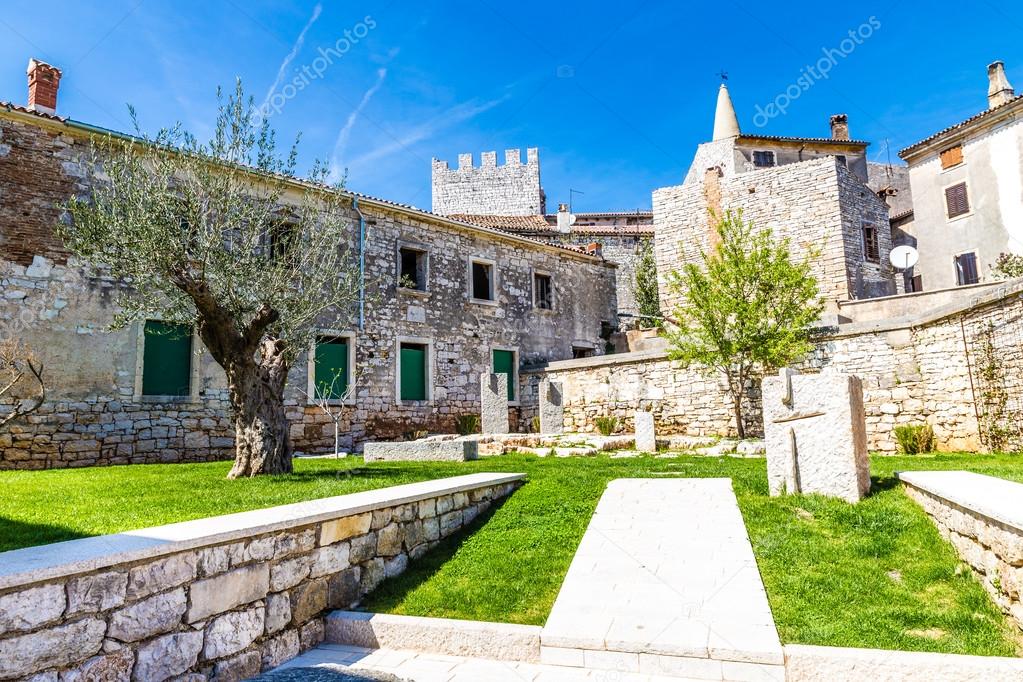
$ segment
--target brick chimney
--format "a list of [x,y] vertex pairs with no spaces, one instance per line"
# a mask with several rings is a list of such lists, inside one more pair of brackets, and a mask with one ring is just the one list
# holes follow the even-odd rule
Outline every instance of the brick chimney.
[[1015,93],[1005,74],[1004,63],[1000,60],[994,62],[988,66],[988,77],[989,81],[988,100],[989,110],[997,107],[1009,101],[1015,97]]
[[57,98],[59,84],[62,74],[60,69],[33,58],[29,62],[27,70],[28,82],[28,100],[27,109],[34,111],[50,114],[56,114]]
[[837,114],[830,117],[831,136],[833,140],[837,140],[846,141],[850,140],[848,121],[848,116],[845,114]]

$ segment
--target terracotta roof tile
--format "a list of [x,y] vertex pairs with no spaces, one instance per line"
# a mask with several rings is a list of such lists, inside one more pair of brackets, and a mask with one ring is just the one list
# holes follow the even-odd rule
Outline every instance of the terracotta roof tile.
[[928,137],[901,150],[898,155],[904,159],[906,154],[939,138],[953,132],[969,126],[989,116],[1013,106],[1020,104],[1023,100],[1023,94],[1021,94],[994,108],[985,110],[961,122],[948,127],[935,133]]

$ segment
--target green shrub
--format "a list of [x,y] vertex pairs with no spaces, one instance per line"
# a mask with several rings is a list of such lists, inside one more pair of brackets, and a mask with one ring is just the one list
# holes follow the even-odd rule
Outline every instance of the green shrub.
[[540,433],[540,420],[539,416],[534,416],[531,420],[531,429],[533,433]]
[[610,436],[617,430],[619,423],[618,418],[613,416],[606,416],[604,417],[598,417],[595,419],[595,423],[598,430],[603,436]]
[[481,422],[481,415],[471,414],[456,416],[456,430],[458,434],[463,436],[478,433],[480,432]]
[[932,427],[926,424],[911,424],[898,426],[894,430],[895,436],[901,451],[905,454],[910,455],[931,452],[935,450],[935,439]]

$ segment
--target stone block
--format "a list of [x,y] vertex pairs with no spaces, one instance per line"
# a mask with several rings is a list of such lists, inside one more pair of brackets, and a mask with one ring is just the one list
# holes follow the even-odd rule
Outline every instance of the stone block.
[[403,538],[401,527],[396,523],[392,523],[378,531],[377,549],[376,553],[381,556],[386,557],[397,555],[401,551]]
[[215,665],[212,678],[213,682],[241,682],[255,677],[260,673],[261,659],[259,653],[253,651],[249,651],[234,657],[220,661]]
[[481,388],[481,430],[483,434],[505,434],[509,432],[508,375],[503,373],[482,373],[480,378]]
[[291,621],[291,601],[288,593],[279,593],[269,595],[266,600],[265,627],[266,634],[273,634],[283,629]]
[[134,652],[128,648],[123,648],[117,651],[93,657],[81,665],[73,669],[63,672],[61,676],[61,682],[129,682],[134,661]]
[[323,546],[346,540],[352,537],[363,535],[369,531],[373,513],[367,512],[365,513],[324,522],[321,526],[319,538],[319,544]]
[[869,492],[870,481],[862,384],[858,377],[840,374],[801,375],[790,369],[782,369],[778,376],[765,378],[762,383],[763,404],[769,487],[772,495],[787,493],[817,493],[856,502]]
[[40,670],[52,667],[62,667],[78,663],[98,653],[102,645],[106,624],[102,619],[90,618],[61,626],[0,640],[0,679],[16,678],[30,675]]
[[316,546],[316,536],[315,529],[310,528],[303,531],[292,533],[285,533],[278,535],[274,538],[274,559],[280,559],[285,557],[310,551]]
[[309,576],[314,578],[339,572],[349,567],[350,563],[350,547],[348,543],[341,543],[322,547],[313,553]]
[[197,581],[190,588],[190,607],[187,614],[187,622],[194,622],[254,601],[264,598],[269,590],[269,570],[267,564],[255,564],[214,577]]
[[127,572],[108,572],[98,574],[82,576],[71,579],[67,584],[68,606],[67,612],[69,616],[79,613],[101,611],[118,607],[124,603],[128,579]]
[[312,555],[307,555],[285,560],[270,567],[270,575],[269,590],[275,592],[284,590],[293,587],[308,577],[313,559]]
[[322,578],[302,584],[291,591],[291,599],[292,623],[296,625],[301,625],[327,608],[328,591],[326,579]]
[[193,580],[196,575],[196,555],[190,552],[181,554],[172,555],[131,569],[128,580],[127,591],[127,600],[133,600],[142,598],[154,593],[169,589]]
[[425,440],[390,442],[367,442],[364,446],[364,457],[366,462],[379,461],[468,461],[478,459],[479,442],[472,440]]
[[352,567],[330,577],[328,581],[328,608],[335,609],[351,607],[359,599],[360,567]]
[[185,589],[179,588],[172,591],[160,594],[129,605],[110,615],[107,636],[125,642],[139,641],[155,635],[172,631],[180,621],[186,609]]
[[350,548],[349,560],[351,564],[358,564],[371,559],[376,555],[377,541],[377,533],[373,533],[351,539]]
[[234,654],[246,648],[263,634],[265,625],[265,608],[261,606],[246,610],[229,612],[210,621],[206,628],[203,655],[207,660],[217,659]]
[[0,596],[0,635],[13,632],[27,631],[45,623],[56,621],[65,612],[66,600],[64,586],[59,584],[50,584],[30,588]]
[[634,416],[635,428],[635,447],[637,451],[644,452],[656,452],[656,439],[653,413],[648,411],[637,411]]
[[564,432],[564,393],[562,383],[543,379],[539,386],[539,409],[540,431],[545,434],[559,434]]
[[298,655],[300,651],[300,643],[298,630],[291,629],[264,642],[262,648],[262,666],[264,670],[277,667]]
[[167,679],[184,673],[195,665],[203,643],[203,631],[191,631],[166,635],[145,644],[138,649],[137,660],[133,673],[133,679],[137,682],[162,682]]
[[322,619],[317,618],[306,623],[299,631],[300,645],[300,649],[304,651],[315,647],[324,641],[325,630],[324,623]]

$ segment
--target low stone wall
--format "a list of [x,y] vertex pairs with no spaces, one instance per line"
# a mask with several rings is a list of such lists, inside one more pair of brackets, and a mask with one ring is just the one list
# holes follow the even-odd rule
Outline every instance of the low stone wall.
[[1023,516],[1019,510],[1019,501],[1023,499],[1023,484],[967,472],[906,472],[898,474],[908,495],[917,502],[934,521],[939,531],[956,549],[962,560],[969,564],[993,599],[1008,616],[1023,630]]
[[408,564],[514,490],[525,477],[517,474],[474,474],[73,541],[0,553],[0,680],[30,678],[36,682],[104,679],[158,682],[189,673],[189,679],[243,680],[276,666],[324,640],[324,610],[350,607],[387,577],[401,574]]
[[786,681],[791,682],[886,682],[1017,682],[1023,678],[1023,659],[934,653],[799,645],[785,645],[784,650],[786,661]]

